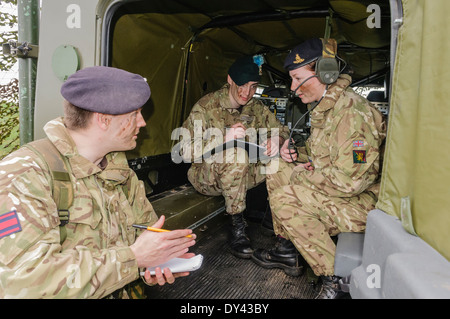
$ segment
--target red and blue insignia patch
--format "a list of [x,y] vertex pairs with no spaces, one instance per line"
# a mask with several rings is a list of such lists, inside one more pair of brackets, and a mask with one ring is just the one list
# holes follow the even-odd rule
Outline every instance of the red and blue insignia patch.
[[357,164],[366,163],[366,150],[353,150],[353,160],[354,164]]
[[0,215],[0,239],[6,236],[8,236],[14,233],[19,232],[22,230],[19,219],[15,210],[14,210],[7,213]]
[[357,140],[353,141],[353,147],[356,148],[360,147],[364,147],[364,141],[362,140]]

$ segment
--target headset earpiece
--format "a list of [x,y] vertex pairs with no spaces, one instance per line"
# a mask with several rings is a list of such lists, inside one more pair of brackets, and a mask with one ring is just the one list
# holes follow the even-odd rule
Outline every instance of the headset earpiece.
[[321,82],[324,84],[329,84],[333,83],[338,79],[340,72],[339,64],[336,58],[337,44],[334,39],[322,39],[323,48],[322,53],[322,57],[319,57],[316,63],[315,70],[316,74]]
[[320,81],[324,84],[331,84],[335,82],[339,76],[339,66],[338,61],[334,58],[326,58],[320,57],[317,62],[316,65],[316,73]]

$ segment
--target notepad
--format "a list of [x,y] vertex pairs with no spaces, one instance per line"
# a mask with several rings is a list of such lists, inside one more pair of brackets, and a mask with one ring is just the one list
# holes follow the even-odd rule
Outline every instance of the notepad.
[[[194,271],[200,268],[202,264],[203,260],[203,256],[200,254],[188,259],[184,258],[174,258],[165,263],[151,268],[147,268],[150,272],[151,275],[155,275],[155,268],[160,267],[164,274],[164,268],[169,268],[172,273],[185,272],[189,272]],[[144,274],[144,272],[141,272],[142,277]]]

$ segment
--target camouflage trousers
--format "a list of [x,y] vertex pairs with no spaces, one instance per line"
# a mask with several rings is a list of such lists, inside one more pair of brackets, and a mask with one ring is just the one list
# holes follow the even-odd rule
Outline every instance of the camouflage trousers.
[[375,197],[369,193],[363,193],[357,196],[345,198],[329,196],[301,185],[290,183],[290,178],[295,166],[280,160],[279,170],[276,174],[268,175],[266,181],[269,194],[269,200],[272,213],[275,233],[292,241],[298,250],[317,276],[324,275],[334,275],[334,263],[336,246],[330,236],[334,236],[342,232],[365,232],[367,213],[375,207]]
[[204,162],[200,164],[193,164],[188,172],[188,179],[197,191],[205,195],[214,196],[224,196],[226,208],[226,212],[232,215],[240,213],[244,211],[246,207],[246,195],[248,190],[258,185],[264,181],[266,176],[261,169],[264,165],[259,162],[255,163],[250,163],[246,152],[242,149],[231,149],[227,151],[227,157],[219,161],[214,158],[209,162]]

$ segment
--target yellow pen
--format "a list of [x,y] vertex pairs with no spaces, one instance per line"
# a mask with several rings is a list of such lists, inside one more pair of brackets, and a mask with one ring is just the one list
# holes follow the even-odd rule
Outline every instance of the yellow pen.
[[[145,229],[149,231],[160,232],[170,232],[170,230],[155,228],[147,226],[135,224],[131,225],[136,228],[143,229]],[[184,237],[192,238],[192,235],[188,235]]]

